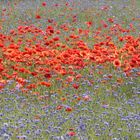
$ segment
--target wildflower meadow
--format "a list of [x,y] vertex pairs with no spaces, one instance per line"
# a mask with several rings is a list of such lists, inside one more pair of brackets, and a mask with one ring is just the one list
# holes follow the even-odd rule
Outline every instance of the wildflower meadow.
[[140,139],[140,0],[0,0],[0,140],[136,140]]

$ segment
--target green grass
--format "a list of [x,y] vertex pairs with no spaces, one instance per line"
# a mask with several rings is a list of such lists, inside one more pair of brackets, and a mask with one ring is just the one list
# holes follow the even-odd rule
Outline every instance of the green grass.
[[[10,138],[13,140],[17,139],[17,136],[25,134],[27,130],[31,129],[31,133],[27,136],[30,138],[39,140],[43,139],[47,140],[51,139],[52,133],[48,134],[45,132],[51,122],[54,122],[53,127],[57,127],[60,121],[57,117],[61,115],[64,121],[64,118],[69,118],[61,126],[59,134],[54,132],[53,135],[57,136],[61,136],[65,134],[69,131],[69,128],[73,127],[75,132],[79,123],[80,117],[87,118],[83,122],[86,126],[87,131],[79,132],[82,136],[84,133],[89,136],[88,139],[91,140],[93,139],[98,140],[111,140],[115,137],[123,137],[128,136],[130,140],[136,140],[136,136],[137,130],[134,128],[138,125],[138,120],[129,121],[130,124],[131,122],[133,126],[129,131],[127,121],[122,121],[120,116],[121,112],[125,117],[132,113],[137,115],[139,111],[139,95],[135,94],[134,88],[138,88],[140,81],[139,77],[131,79],[131,77],[124,79],[124,84],[120,85],[116,83],[117,78],[123,77],[121,71],[120,73],[116,71],[111,67],[111,69],[104,69],[102,70],[104,74],[112,74],[113,78],[107,83],[102,83],[103,75],[97,73],[101,70],[97,69],[93,70],[94,69],[88,67],[78,72],[87,78],[87,83],[81,84],[84,82],[84,78],[79,82],[80,88],[76,90],[72,88],[72,84],[67,87],[65,84],[61,89],[62,84],[58,82],[49,90],[49,94],[52,94],[51,101],[47,99],[42,100],[38,100],[37,96],[25,95],[20,90],[20,92],[9,94],[4,91],[0,95],[0,107],[1,105],[0,113],[4,114],[1,118],[0,123],[0,127],[2,127],[4,123],[9,123],[9,130],[14,135]],[[17,19],[23,20],[25,19],[31,23],[42,28],[46,28],[46,17],[51,18],[55,17],[58,22],[58,26],[67,21],[67,17],[70,13],[70,11],[64,11],[64,8],[58,8],[50,7],[45,11],[45,15],[43,15],[41,20],[34,19],[36,10],[34,7],[29,7],[31,8],[25,11],[24,16],[20,14],[18,10],[14,9],[16,10],[9,16],[9,19],[4,22],[2,31],[7,33],[10,29],[15,28],[21,24],[17,22]],[[68,20],[72,27],[78,27],[85,28],[85,21],[89,20],[93,20],[95,26],[92,28],[94,29],[100,26],[100,19],[105,19],[111,16],[96,9],[90,8],[85,10],[78,12],[77,16],[78,18],[78,23],[72,23],[71,18]],[[135,17],[135,11],[132,12],[131,5],[130,5],[125,9],[121,9],[121,13],[117,8],[117,7],[112,10],[112,15],[118,18],[119,21],[123,20],[125,23],[125,27],[131,20],[131,18]],[[92,101],[84,102],[80,105],[78,105],[79,101],[74,101],[73,95],[77,95],[82,98],[83,94],[89,91]],[[105,121],[110,123],[110,127],[106,129],[105,133],[100,137],[96,135],[96,125],[98,125],[102,128],[107,126],[103,125]],[[75,109],[71,112],[67,113],[64,108],[60,111],[56,111],[56,106],[60,105],[60,104],[72,106]],[[37,129],[43,130],[42,135],[34,138],[34,134]],[[15,129],[21,124],[17,122],[22,119],[26,126]],[[132,98],[135,106],[131,106],[125,102]],[[60,99],[65,96],[68,99],[64,102],[61,102]],[[88,82],[89,80],[94,80],[94,84],[89,86]],[[83,37],[82,39],[88,43],[92,40]],[[109,104],[108,108],[103,108],[102,106],[104,103]],[[54,97],[55,93],[60,89],[61,93]],[[42,92],[46,90],[42,88],[39,88],[36,90]],[[10,111],[6,110],[5,106],[13,109]],[[35,118],[39,115],[38,122],[35,122]],[[137,6],[140,7],[140,1],[137,0]],[[44,11],[43,7],[40,11],[40,16]],[[73,140],[79,140],[79,136],[73,138]],[[123,129],[118,135],[118,128]],[[60,19],[59,15],[62,14],[61,13],[65,15]],[[89,76],[90,71],[92,71],[92,77]],[[127,84],[130,80],[134,84]],[[13,2],[10,6],[14,8]],[[103,115],[104,112],[107,112],[107,115]],[[68,36],[69,34],[68,32],[64,37]],[[31,20],[26,17],[30,16]],[[56,114],[52,115],[53,112],[56,112]],[[122,15],[123,11],[126,14]],[[13,129],[12,126],[17,126]],[[3,8],[1,4],[0,9]],[[69,117],[73,114],[72,118]],[[85,108],[86,110],[81,110]],[[110,135],[113,133],[115,135]]]

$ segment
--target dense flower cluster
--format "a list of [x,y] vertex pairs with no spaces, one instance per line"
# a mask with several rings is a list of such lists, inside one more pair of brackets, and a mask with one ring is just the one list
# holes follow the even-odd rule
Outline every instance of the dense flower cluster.
[[[57,29],[52,26],[47,26],[46,31],[44,31],[36,27],[32,26],[21,26],[15,30],[11,30],[9,35],[0,34],[0,51],[1,49],[0,56],[1,54],[0,62],[1,80],[4,80],[6,82],[5,78],[9,80],[16,80],[22,87],[26,87],[23,85],[27,85],[26,89],[30,90],[37,87],[41,85],[48,87],[52,86],[51,85],[51,79],[57,78],[61,75],[68,77],[67,81],[73,81],[70,77],[74,77],[78,74],[78,70],[80,70],[87,66],[101,64],[108,64],[108,66],[112,64],[117,68],[121,68],[125,73],[129,75],[130,70],[140,67],[140,39],[138,36],[137,38],[129,35],[125,35],[117,38],[122,44],[121,48],[113,43],[112,38],[106,35],[106,40],[101,42],[99,41],[91,47],[88,46],[87,43],[80,39],[80,35],[71,34],[65,39],[72,46],[62,43],[59,36],[62,31]],[[33,83],[28,85],[26,84],[29,77],[33,77]],[[118,32],[117,30],[121,30],[120,25],[115,25],[115,32]],[[119,32],[124,32],[124,29],[123,29]],[[95,35],[91,38],[97,38]],[[114,29],[111,28],[113,34]],[[96,32],[91,30],[90,32]],[[98,34],[98,38],[101,36]],[[77,88],[76,85],[73,87]],[[65,28],[63,26],[62,30]],[[32,36],[29,38],[28,36]]]
[[32,1],[20,1],[12,2],[0,1],[0,9],[2,13],[2,17],[0,20],[0,139],[9,140],[26,140],[31,139],[54,140],[83,140],[104,139],[119,140],[123,139],[128,140],[140,139],[140,127],[139,123],[140,117],[139,111],[140,97],[140,46],[139,25],[139,14],[137,14],[138,9],[133,9],[130,4],[130,0],[119,0],[115,1],[103,0],[94,1],[88,0],[75,0],[67,1],[62,0],[44,1],[40,0]]

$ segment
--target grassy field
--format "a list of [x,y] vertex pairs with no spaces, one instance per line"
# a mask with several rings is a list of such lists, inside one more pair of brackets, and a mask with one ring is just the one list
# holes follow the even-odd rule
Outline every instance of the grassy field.
[[140,19],[139,15],[140,11],[140,1],[136,0],[136,6],[132,6],[131,0],[67,0],[53,0],[49,1],[37,0],[31,0],[27,1],[23,0],[9,1],[0,1],[0,140],[93,140],[138,140],[140,136],[140,72]]

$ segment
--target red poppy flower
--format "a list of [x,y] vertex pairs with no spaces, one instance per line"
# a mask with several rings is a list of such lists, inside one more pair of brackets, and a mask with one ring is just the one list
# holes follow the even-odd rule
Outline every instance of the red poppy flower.
[[62,105],[58,105],[56,108],[58,110],[60,110],[64,107]]
[[29,89],[31,89],[36,88],[36,84],[31,84],[26,87]]
[[80,88],[79,87],[79,85],[77,84],[73,84],[73,87],[76,89]]
[[0,64],[0,72],[2,72],[4,70],[3,65]]
[[40,84],[46,86],[46,87],[50,87],[51,85],[51,83],[47,82],[43,81],[45,82],[41,82]]
[[68,76],[67,79],[68,82],[72,82],[74,79],[74,77],[72,76]]
[[77,80],[81,78],[82,76],[83,75],[79,74],[75,76],[77,77],[76,78]]
[[36,76],[37,76],[37,72],[31,72],[31,75]]
[[71,136],[75,136],[77,134],[75,132],[71,131],[67,133],[69,134],[67,135]]
[[91,27],[93,23],[90,21],[85,23],[87,24],[86,25],[89,27]]
[[119,59],[115,59],[113,63],[115,67],[120,67],[121,65],[121,63]]
[[45,78],[50,79],[52,77],[51,74],[47,73],[44,75]]
[[109,18],[108,20],[111,24],[112,22],[113,24],[114,20],[113,18]]
[[4,46],[4,45],[0,43],[0,48],[3,48]]
[[41,19],[41,16],[40,15],[36,15],[36,19]]
[[67,112],[71,112],[72,110],[72,108],[71,107],[67,107],[66,110]]
[[45,6],[48,4],[46,2],[42,2],[42,6],[46,7]]

